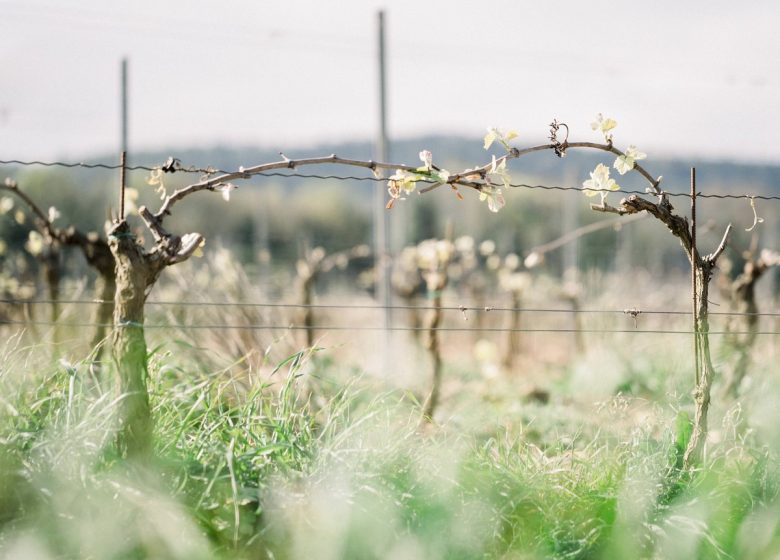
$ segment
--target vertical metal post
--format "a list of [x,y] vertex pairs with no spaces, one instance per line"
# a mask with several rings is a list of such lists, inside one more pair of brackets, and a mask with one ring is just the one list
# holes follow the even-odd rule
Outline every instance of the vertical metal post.
[[694,348],[696,387],[697,391],[700,383],[700,347],[698,317],[699,317],[697,286],[698,253],[697,248],[696,229],[696,171],[693,166],[690,171],[691,220],[691,269],[692,291],[693,315]]
[[377,143],[377,158],[381,161],[385,161],[388,156],[387,115],[386,90],[385,31],[385,24],[384,11],[378,11],[378,49],[379,91],[379,135]]
[[121,114],[121,126],[120,149],[123,153],[128,151],[128,63],[127,58],[123,58],[121,62],[121,104],[120,108]]
[[[377,277],[376,282],[376,296],[379,303],[382,307],[383,324],[385,329],[384,336],[383,369],[386,369],[390,343],[390,329],[392,325],[391,314],[391,291],[389,263],[389,221],[387,215],[384,187],[378,186],[375,192],[374,209],[374,248]],[[379,87],[379,132],[377,140],[375,159],[384,163],[388,160],[389,148],[387,128],[387,95],[385,33],[385,24],[384,11],[378,11],[378,55]]]
[[119,220],[120,222],[124,221],[125,217],[125,201],[126,179],[126,152],[122,150],[120,160],[120,181]]

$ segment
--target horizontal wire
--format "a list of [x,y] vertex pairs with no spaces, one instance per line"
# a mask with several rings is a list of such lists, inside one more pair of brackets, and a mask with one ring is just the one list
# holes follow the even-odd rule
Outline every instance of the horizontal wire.
[[[529,333],[578,333],[611,334],[627,333],[642,334],[676,334],[691,335],[696,334],[691,330],[656,330],[634,329],[535,329],[531,328],[465,327],[401,327],[326,325],[317,326],[295,325],[241,325],[219,324],[149,324],[141,325],[129,324],[119,326],[123,328],[134,327],[142,327],[146,329],[219,330],[305,330],[334,331],[365,331],[428,332],[432,331],[445,332],[506,332]],[[80,327],[92,327],[115,328],[114,323],[93,323],[89,322],[79,323],[61,323],[49,321],[24,321],[0,320],[0,325]],[[759,331],[755,332],[739,331],[708,331],[708,335],[779,335],[780,331]]]
[[[334,175],[313,174],[293,172],[259,172],[251,175],[263,177],[298,178],[327,180],[384,182],[388,179],[371,176]],[[15,160],[0,160],[0,165],[9,165],[58,167],[114,170],[122,168],[120,164],[98,164],[62,162],[27,161]],[[728,194],[706,193],[697,193],[697,198],[722,199],[732,199],[736,200],[749,199],[768,201],[780,200],[780,195]],[[581,187],[572,187],[549,185],[535,185],[520,183],[512,183],[507,187],[556,191],[600,191],[600,189],[592,189]],[[228,174],[232,172],[214,168],[194,168],[178,167],[175,172],[210,174]],[[690,198],[690,193],[661,191],[662,196]],[[126,166],[125,170],[134,170],[157,171],[161,167],[138,166]],[[642,190],[622,190],[617,192],[624,194],[630,194],[659,196],[655,193],[648,193]],[[417,182],[437,185],[436,181],[423,179]]]
[[[122,168],[122,164],[87,163],[83,162],[60,162],[62,161],[47,162],[36,160],[32,161],[12,160],[0,160],[0,165],[40,166],[49,167],[77,168],[94,169],[117,170]],[[212,168],[199,168],[177,167],[169,172],[195,173],[224,174],[229,172],[220,169]],[[153,167],[138,165],[132,166],[126,165],[124,170],[133,171],[139,170],[150,171],[156,171],[161,169],[161,166]]]
[[[361,176],[327,175],[295,172],[291,173],[279,172],[262,172],[252,175],[267,177],[288,177],[327,180],[384,182],[388,179],[371,176]],[[601,189],[549,185],[517,183],[509,183],[508,188],[518,188],[554,191],[600,192]],[[697,198],[730,199],[780,200],[780,196],[744,194],[717,194],[697,193]],[[632,194],[657,196],[659,195],[642,190],[621,190],[616,192],[628,195]],[[685,197],[690,198],[690,193],[661,191],[660,194],[671,197]],[[438,184],[438,181],[423,179],[417,182],[429,184]]]
[[[291,303],[253,302],[175,301],[151,300],[145,305],[173,306],[271,308],[341,309],[370,310],[433,310],[467,312],[503,312],[585,314],[617,314],[634,316],[649,315],[668,315],[691,316],[691,311],[625,309],[575,309],[508,307],[486,305],[480,306],[443,306],[439,307],[428,305],[391,305],[387,306],[371,304],[313,304]],[[0,303],[16,305],[30,304],[35,305],[42,304],[83,305],[112,303],[112,301],[95,299],[91,300],[52,300],[48,299],[30,300],[0,298]],[[727,316],[780,317],[780,312],[747,312],[711,311],[709,315]]]
[[[49,167],[79,168],[94,169],[105,169],[112,170],[121,168],[121,165],[112,164],[73,162],[74,163],[64,162],[25,161],[17,160],[0,160],[0,165],[40,166]],[[137,165],[138,166],[125,166],[125,170],[142,170],[151,171],[155,168]]]
[[[298,173],[264,172],[256,175],[268,177],[288,177],[307,178],[325,180],[349,180],[383,182],[388,180],[385,178],[379,178],[372,176],[344,176]],[[515,183],[510,183],[507,187],[559,191],[575,191],[579,192],[588,191],[598,192],[602,189],[596,189],[581,187],[571,187],[550,185]],[[697,198],[730,199],[780,200],[780,196],[743,194],[717,194],[697,193]],[[619,190],[620,194],[652,195],[657,197],[657,194],[641,190]],[[671,197],[685,197],[690,198],[690,193],[661,191],[663,195]],[[420,183],[437,184],[434,180],[419,180]]]
[[[344,181],[348,180],[361,181],[386,182],[388,178],[380,178],[373,176],[329,175],[293,172],[288,173],[284,172],[262,172],[252,175],[267,177],[288,177],[303,178],[325,180],[340,180]],[[601,189],[595,189],[579,187],[572,187],[545,185],[520,184],[509,184],[508,187],[515,188],[567,191],[592,191],[597,192]],[[689,193],[674,193],[662,191],[665,195],[676,197],[690,197]],[[645,191],[631,190],[629,191],[619,191],[623,194],[649,194]],[[438,181],[422,179],[416,182],[428,184],[438,184]],[[724,197],[749,198],[753,195],[722,195]],[[715,197],[715,195],[709,195],[711,197]],[[758,199],[762,197],[754,196]],[[708,195],[701,195],[705,197]],[[777,199],[780,200],[778,195]]]
[[[721,199],[733,199],[737,200],[750,199],[770,201],[775,200],[780,200],[780,196],[770,195],[734,194],[697,193],[696,198]],[[600,189],[596,189],[580,187],[570,187],[543,185],[515,184],[510,184],[509,187],[516,188],[551,190],[585,192],[583,191],[604,192]],[[618,194],[631,194],[657,196],[662,195],[672,197],[676,197],[691,198],[691,193],[662,191],[659,193],[648,193],[647,191],[633,190],[620,190],[615,192]]]

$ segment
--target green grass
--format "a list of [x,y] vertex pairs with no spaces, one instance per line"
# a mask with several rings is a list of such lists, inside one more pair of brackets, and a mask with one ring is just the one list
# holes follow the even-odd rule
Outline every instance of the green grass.
[[141,464],[124,461],[114,451],[116,397],[112,389],[110,367],[99,370],[85,363],[48,365],[37,348],[17,348],[7,343],[0,368],[0,547],[5,558],[235,558],[402,559],[465,558],[773,558],[780,554],[780,474],[775,384],[769,376],[738,404],[713,413],[713,439],[704,468],[684,476],[676,468],[686,425],[678,411],[690,397],[677,395],[678,377],[666,381],[660,361],[617,366],[625,374],[614,381],[623,393],[594,401],[577,397],[585,365],[553,381],[551,402],[522,401],[511,389],[513,380],[497,380],[490,395],[480,391],[473,372],[462,364],[448,374],[462,379],[461,390],[446,392],[439,424],[420,424],[418,399],[403,391],[384,388],[375,380],[349,372],[329,361],[327,353],[297,353],[275,366],[259,368],[240,361],[204,369],[209,360],[189,358],[187,350],[159,348],[151,357],[151,393],[156,427],[154,460]]

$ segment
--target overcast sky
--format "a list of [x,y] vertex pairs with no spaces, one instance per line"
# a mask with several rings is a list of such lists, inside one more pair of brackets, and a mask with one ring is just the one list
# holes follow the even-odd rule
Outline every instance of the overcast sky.
[[780,162],[780,142],[776,141],[780,119],[780,4],[772,0],[747,2],[659,0],[643,3],[593,0],[471,2],[450,0],[231,1],[159,0],[108,2],[101,0],[0,0],[0,158],[82,158],[119,147],[119,60],[126,55],[130,62],[130,149],[249,144],[292,151],[330,140],[371,139],[377,130],[376,13],[386,9],[389,83],[389,130],[394,138],[423,134],[456,134],[474,137],[479,142],[487,125],[518,129],[518,144],[540,140],[553,116],[570,124],[575,138],[595,138],[588,125],[599,111],[618,120],[617,144],[633,143],[651,155],[683,155]]

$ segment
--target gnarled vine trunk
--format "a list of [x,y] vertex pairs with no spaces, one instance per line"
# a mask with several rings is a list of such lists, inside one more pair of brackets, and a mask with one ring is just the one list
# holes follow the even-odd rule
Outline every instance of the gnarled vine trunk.
[[695,409],[691,436],[684,454],[683,467],[689,469],[701,461],[707,433],[707,422],[711,391],[715,371],[712,361],[709,342],[708,297],[710,280],[718,259],[725,249],[732,227],[728,225],[720,244],[714,252],[705,256],[701,255],[696,248],[694,227],[689,223],[688,219],[675,214],[671,205],[664,196],[658,204],[646,200],[634,194],[621,201],[621,210],[605,207],[606,211],[631,214],[646,211],[665,224],[669,230],[680,242],[690,262],[693,271],[695,300],[694,313],[695,371],[694,403]]
[[312,304],[313,300],[312,294],[313,290],[313,285],[317,274],[313,272],[303,277],[299,277],[299,298],[303,307],[302,312],[302,326],[304,330],[304,339],[306,347],[310,348],[314,346],[314,320]]
[[445,272],[437,271],[429,271],[424,274],[431,303],[426,322],[426,335],[425,346],[428,351],[431,362],[431,389],[423,407],[423,418],[432,421],[439,399],[443,363],[441,353],[438,329],[442,318],[442,293],[447,283],[447,277]]
[[96,297],[99,302],[93,317],[96,324],[96,329],[91,342],[92,349],[97,349],[96,359],[99,359],[106,336],[107,326],[111,321],[114,309],[114,302],[116,290],[116,265],[114,257],[108,243],[94,232],[84,234],[72,226],[60,234],[60,241],[64,244],[80,247],[88,264],[96,270],[98,274],[95,286]]
[[151,264],[142,247],[138,245],[126,222],[120,222],[113,229],[109,237],[109,244],[116,263],[116,294],[114,306],[114,329],[112,335],[112,356],[118,372],[120,394],[118,444],[121,452],[129,457],[146,455],[151,450],[152,422],[147,387],[147,348],[144,331],[144,306],[147,295],[159,272]]
[[114,299],[116,291],[116,283],[115,274],[111,274],[110,276],[101,274],[96,280],[95,291],[99,302],[94,314],[95,330],[91,343],[91,347],[97,351],[95,359],[99,359],[103,344],[106,338],[107,326],[112,320],[114,309]]
[[114,306],[114,329],[112,333],[112,356],[118,372],[121,398],[120,413],[120,424],[117,441],[120,451],[129,458],[143,456],[151,451],[153,425],[147,390],[147,349],[144,331],[144,307],[147,296],[164,268],[188,259],[204,240],[200,234],[192,233],[181,237],[170,234],[162,228],[161,215],[153,215],[144,207],[140,207],[139,212],[155,238],[155,245],[149,252],[138,244],[127,222],[123,220],[114,223],[109,233],[109,246],[116,265],[116,294]]
[[115,260],[108,243],[94,232],[85,234],[72,226],[58,233],[58,239],[63,245],[76,246],[81,250],[88,264],[96,270],[98,274],[95,285],[95,292],[98,303],[93,318],[96,325],[91,345],[95,354],[94,359],[99,360],[104,347],[107,329],[112,319],[116,286],[116,267]]
[[54,350],[55,354],[59,352],[60,338],[60,331],[57,323],[61,314],[60,299],[61,265],[59,248],[55,241],[48,239],[46,248],[41,256],[41,260],[43,275],[51,306],[50,319],[52,326],[52,334]]
[[731,304],[731,309],[737,312],[728,325],[729,332],[726,338],[728,349],[735,354],[734,363],[724,387],[724,393],[731,397],[736,397],[740,386],[748,371],[751,351],[758,335],[759,325],[758,305],[756,299],[756,284],[772,266],[780,266],[780,253],[765,249],[756,258],[757,246],[757,237],[755,237],[742,271],[726,288]]
[[521,326],[521,315],[520,308],[522,304],[522,298],[519,290],[511,290],[509,323],[507,329],[507,343],[502,363],[505,369],[511,370],[515,362],[515,358],[520,351],[520,335],[519,330]]
[[715,370],[712,361],[709,342],[708,293],[712,267],[703,259],[697,256],[694,261],[696,280],[696,304],[694,321],[695,361],[696,365],[694,395],[695,410],[691,436],[684,454],[683,463],[686,468],[701,462],[707,432],[708,420],[708,413],[711,397],[711,391]]

